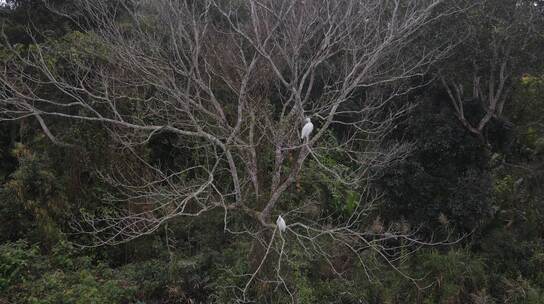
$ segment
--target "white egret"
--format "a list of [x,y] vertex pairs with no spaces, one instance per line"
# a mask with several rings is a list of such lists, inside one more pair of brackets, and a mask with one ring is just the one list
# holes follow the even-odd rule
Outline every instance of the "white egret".
[[304,139],[309,140],[309,137],[314,127],[312,123],[310,118],[306,118],[305,120],[306,122],[301,132],[301,139]]
[[286,224],[284,220],[281,215],[279,215],[276,222],[278,229],[282,232],[284,232],[286,229]]

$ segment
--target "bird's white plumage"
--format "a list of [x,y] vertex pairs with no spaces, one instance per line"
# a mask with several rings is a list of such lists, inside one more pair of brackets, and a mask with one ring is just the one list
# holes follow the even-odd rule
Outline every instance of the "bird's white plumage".
[[282,232],[284,232],[286,229],[286,224],[284,220],[281,215],[279,216],[278,217],[276,222],[278,229]]
[[314,127],[310,119],[311,118],[306,118],[306,122],[301,132],[301,139],[309,139],[309,137]]

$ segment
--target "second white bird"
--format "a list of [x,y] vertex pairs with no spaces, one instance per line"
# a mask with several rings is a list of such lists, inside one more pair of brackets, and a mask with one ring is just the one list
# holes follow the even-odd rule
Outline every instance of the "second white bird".
[[303,139],[309,140],[310,135],[313,130],[314,127],[312,123],[310,118],[306,118],[305,120],[306,122],[302,129],[301,134],[301,139],[305,140]]
[[286,229],[286,224],[284,220],[281,215],[279,215],[276,222],[277,226],[280,231],[280,232],[284,232]]

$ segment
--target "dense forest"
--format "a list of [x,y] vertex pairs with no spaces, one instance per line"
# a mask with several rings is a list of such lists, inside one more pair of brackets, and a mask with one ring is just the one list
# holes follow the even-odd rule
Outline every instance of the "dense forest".
[[276,303],[455,304],[544,303],[544,0],[7,0],[0,3],[0,303]]

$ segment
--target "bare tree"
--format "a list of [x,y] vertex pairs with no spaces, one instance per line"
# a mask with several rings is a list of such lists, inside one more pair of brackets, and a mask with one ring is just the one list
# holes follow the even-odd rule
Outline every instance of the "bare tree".
[[[410,106],[392,103],[396,97],[416,88],[408,80],[423,74],[432,62],[443,56],[447,48],[419,48],[412,43],[420,30],[441,16],[436,12],[441,0],[379,0],[266,0],[138,1],[131,3],[95,0],[78,3],[85,14],[73,17],[88,31],[85,48],[62,54],[64,70],[60,70],[46,59],[51,50],[40,44],[25,54],[10,45],[13,56],[5,63],[0,79],[2,87],[0,105],[1,120],[8,121],[32,117],[37,119],[46,135],[54,142],[61,143],[48,126],[51,121],[61,119],[95,122],[109,131],[112,137],[129,149],[148,143],[153,136],[166,132],[177,135],[198,157],[192,166],[178,172],[159,168],[140,158],[141,163],[147,168],[146,174],[131,172],[108,172],[102,176],[119,190],[105,198],[118,204],[119,212],[108,215],[84,215],[76,228],[94,237],[93,246],[122,243],[152,233],[172,218],[201,216],[214,209],[224,210],[224,231],[254,236],[264,249],[259,262],[248,276],[247,285],[235,288],[243,301],[266,261],[273,255],[278,256],[272,282],[283,286],[293,296],[282,276],[282,260],[288,258],[287,248],[290,242],[298,243],[309,256],[322,256],[335,269],[332,258],[339,247],[346,249],[366,269],[365,253],[371,250],[395,268],[401,246],[412,248],[426,244],[415,237],[416,231],[400,226],[370,230],[365,223],[369,209],[380,198],[365,186],[377,167],[403,157],[408,149],[403,145],[383,145],[383,139],[394,123]],[[360,193],[357,206],[347,219],[335,221],[307,216],[309,201],[289,202],[284,200],[309,162],[323,172]],[[233,213],[249,215],[256,225],[243,231],[233,231],[231,223]],[[316,128],[307,142],[300,141],[300,131],[305,117],[311,117]],[[280,213],[286,218],[288,229],[283,235],[275,229],[275,215]],[[342,136],[334,136],[333,131],[342,128]],[[332,155],[335,159],[334,165],[324,160]],[[392,249],[386,246],[393,239],[396,245]]]

